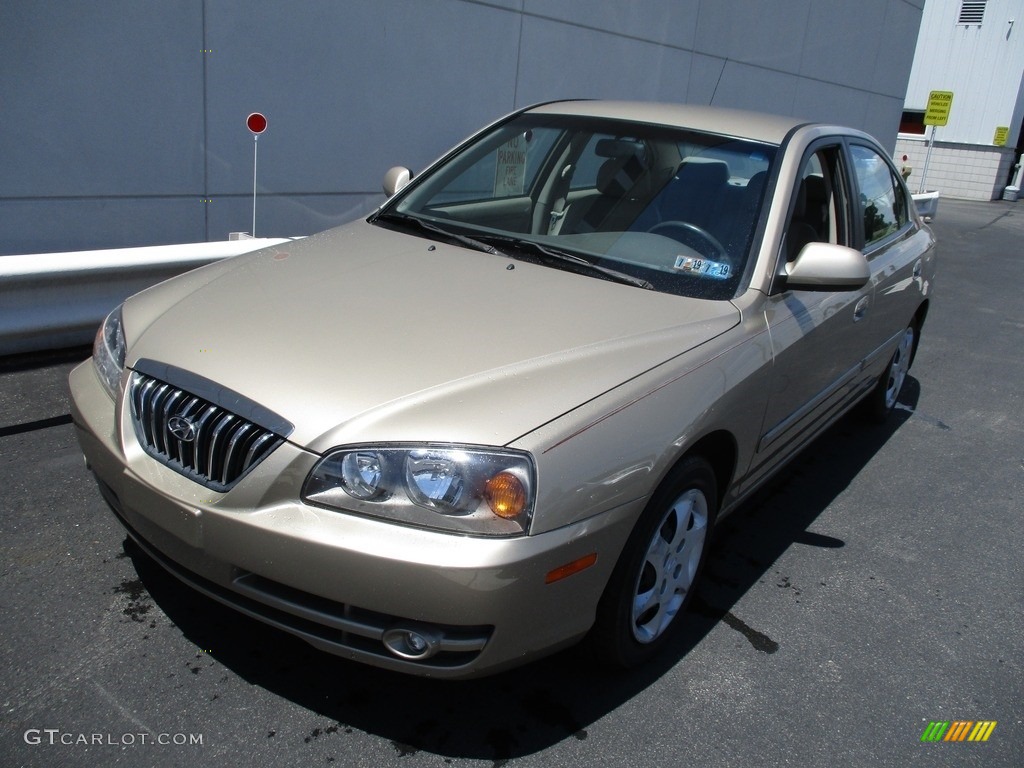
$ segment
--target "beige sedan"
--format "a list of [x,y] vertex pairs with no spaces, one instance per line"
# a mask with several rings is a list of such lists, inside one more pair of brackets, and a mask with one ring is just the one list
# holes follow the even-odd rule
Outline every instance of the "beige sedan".
[[183,581],[219,601],[346,658],[414,674],[453,678],[491,674],[585,639],[601,659],[629,667],[656,653],[684,621],[714,526],[826,427],[854,406],[876,419],[894,409],[930,305],[935,264],[934,240],[884,149],[860,131],[778,117],[687,106],[563,101],[521,110],[484,129],[417,176],[397,167],[384,178],[389,200],[366,220],[196,270],[132,297],[110,315],[97,335],[94,356],[71,373],[74,417],[82,449],[106,499],[135,542]]

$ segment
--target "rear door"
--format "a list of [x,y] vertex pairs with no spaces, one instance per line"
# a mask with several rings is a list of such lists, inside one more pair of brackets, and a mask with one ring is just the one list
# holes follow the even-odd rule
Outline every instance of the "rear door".
[[871,269],[873,288],[870,306],[865,310],[871,322],[865,324],[865,330],[870,336],[870,347],[865,365],[872,378],[890,358],[900,337],[916,313],[923,296],[922,259],[926,241],[931,241],[911,215],[911,203],[908,192],[893,164],[873,145],[852,139],[849,148],[856,191],[855,215],[858,219],[859,248],[868,259]]

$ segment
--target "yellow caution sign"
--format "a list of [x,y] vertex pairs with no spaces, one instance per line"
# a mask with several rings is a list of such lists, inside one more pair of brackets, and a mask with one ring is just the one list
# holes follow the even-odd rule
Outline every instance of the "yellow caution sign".
[[995,130],[993,141],[993,145],[998,146],[1005,146],[1008,140],[1009,130],[1009,126],[998,126]]
[[927,106],[923,121],[925,125],[942,126],[947,125],[949,116],[950,109],[953,99],[953,92],[947,91],[931,91],[929,97]]

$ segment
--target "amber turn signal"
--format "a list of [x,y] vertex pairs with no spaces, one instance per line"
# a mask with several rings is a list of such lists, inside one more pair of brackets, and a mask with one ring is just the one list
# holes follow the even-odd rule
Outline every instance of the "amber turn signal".
[[490,508],[495,515],[507,519],[513,519],[517,517],[525,510],[527,502],[527,495],[522,482],[514,473],[502,471],[490,478],[486,483],[484,491],[484,496]]
[[597,560],[597,553],[591,553],[587,555],[550,571],[545,578],[545,583],[550,584],[565,578],[588,568],[595,564]]

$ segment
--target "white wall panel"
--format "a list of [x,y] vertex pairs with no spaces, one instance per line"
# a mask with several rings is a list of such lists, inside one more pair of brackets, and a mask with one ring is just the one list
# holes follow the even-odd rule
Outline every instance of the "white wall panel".
[[920,34],[906,96],[906,109],[925,109],[930,90],[954,91],[954,97],[948,125],[937,129],[937,137],[944,141],[972,144],[991,144],[996,126],[1007,126],[1011,129],[1009,145],[1016,144],[1020,122],[1022,79],[1024,75],[1024,0],[988,0],[982,24],[968,26],[956,24],[961,0],[928,0],[924,10]]
[[[973,147],[936,141],[927,170],[927,175],[923,177],[928,143],[921,139],[901,136],[896,145],[896,157],[901,159],[904,154],[908,157],[907,163],[913,170],[908,182],[911,192],[918,192],[922,177],[928,190],[937,190],[945,197],[986,201],[1001,198],[1014,161],[1014,150],[998,147]],[[938,213],[941,217],[941,201]]]

